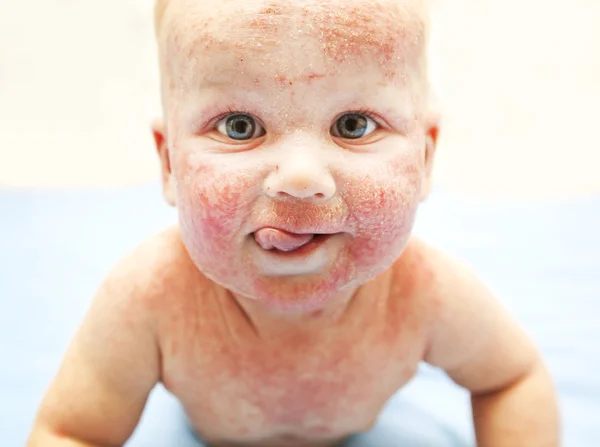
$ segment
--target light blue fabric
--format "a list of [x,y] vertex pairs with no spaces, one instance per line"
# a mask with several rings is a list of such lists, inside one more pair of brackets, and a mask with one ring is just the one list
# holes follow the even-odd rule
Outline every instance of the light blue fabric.
[[[81,320],[98,285],[115,261],[149,235],[175,220],[175,213],[162,203],[159,187],[154,186],[106,191],[50,192],[39,191],[0,192],[0,446],[15,447],[24,443],[40,398],[54,374],[70,339]],[[542,350],[559,387],[564,421],[565,447],[597,447],[600,443],[600,264],[600,197],[542,204],[518,204],[463,200],[437,192],[420,212],[415,232],[430,242],[464,259],[471,264],[525,326]],[[391,400],[374,432],[350,440],[348,446],[464,447],[473,443],[467,394],[453,385],[439,371],[423,366],[419,376]],[[185,419],[176,401],[159,386],[152,395],[142,420],[128,446],[137,447],[200,446],[186,427]]]

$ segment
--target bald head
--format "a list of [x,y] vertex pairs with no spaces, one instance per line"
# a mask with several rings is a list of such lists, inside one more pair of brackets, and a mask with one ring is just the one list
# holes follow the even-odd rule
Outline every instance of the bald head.
[[[199,86],[205,80],[225,82],[235,72],[258,84],[269,77],[277,80],[278,85],[283,85],[281,79],[287,79],[287,85],[294,85],[294,79],[315,79],[342,73],[357,73],[366,82],[373,82],[380,74],[382,83],[422,85],[427,91],[426,46],[428,27],[427,0],[277,0],[155,0],[156,27],[160,56],[163,99],[178,85]],[[230,82],[239,83],[239,78]]]
[[[190,6],[194,4],[198,7],[208,11],[212,9],[210,3],[217,4],[221,4],[225,2],[221,1],[217,2],[213,0],[201,0],[195,1],[191,0],[156,0],[155,5],[155,25],[156,33],[160,34],[167,8],[172,3],[180,3],[180,7],[185,5]],[[403,9],[411,9],[417,13],[422,19],[424,24],[427,25],[427,18],[428,0],[384,0],[376,3],[387,4],[390,9],[393,10],[399,7]],[[294,5],[298,7],[306,8],[313,4],[317,3],[321,4],[324,2],[316,2],[309,0],[272,0],[268,2],[261,0],[251,0],[242,2],[245,4],[263,4],[264,8],[261,8],[265,11],[272,10],[274,11],[283,6],[287,6]],[[373,4],[372,0],[361,0],[366,13],[371,8]],[[236,3],[236,1],[226,0],[225,3]],[[340,4],[348,3],[344,0],[340,0]],[[329,2],[334,4],[336,0]],[[360,0],[353,3],[361,3]]]
[[[325,2],[318,0],[157,0],[155,9],[156,31],[162,52],[172,50],[181,51],[189,57],[193,53],[192,48],[207,48],[218,43],[218,51],[245,50],[251,52],[258,47],[262,53],[272,45],[284,43],[288,45],[303,38],[317,40],[324,55],[339,63],[352,58],[362,52],[381,56],[388,61],[394,57],[398,60],[405,59],[411,54],[420,56],[425,48],[428,31],[427,0],[332,0]],[[170,41],[172,45],[163,46],[164,41]]]

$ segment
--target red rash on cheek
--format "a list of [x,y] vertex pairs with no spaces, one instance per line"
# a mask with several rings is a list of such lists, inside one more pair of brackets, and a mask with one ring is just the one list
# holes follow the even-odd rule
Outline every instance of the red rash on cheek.
[[359,182],[354,182],[347,187],[348,201],[352,207],[351,214],[353,221],[352,225],[357,229],[356,239],[357,243],[352,245],[352,257],[362,260],[376,269],[379,264],[393,262],[407,242],[411,232],[418,203],[418,182],[411,176],[399,175],[394,171],[394,175],[377,179],[365,177]]
[[246,176],[211,166],[209,161],[194,162],[191,166],[187,160],[183,160],[177,190],[180,212],[185,227],[197,250],[204,252],[215,251],[222,254],[227,252],[239,231],[242,219],[246,218],[248,195],[253,188]]

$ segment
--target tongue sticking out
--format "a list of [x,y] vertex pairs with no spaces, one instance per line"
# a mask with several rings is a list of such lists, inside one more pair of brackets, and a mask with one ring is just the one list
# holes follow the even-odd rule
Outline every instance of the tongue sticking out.
[[285,231],[272,228],[264,228],[254,233],[254,236],[257,243],[265,250],[270,250],[274,248],[281,251],[288,252],[298,249],[310,242],[314,238],[314,234],[299,234],[289,233]]

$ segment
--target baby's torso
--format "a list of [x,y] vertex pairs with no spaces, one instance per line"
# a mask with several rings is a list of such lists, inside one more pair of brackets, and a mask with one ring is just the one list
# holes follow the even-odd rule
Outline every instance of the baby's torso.
[[[264,339],[243,313],[229,294],[215,285],[209,293],[196,293],[191,296],[177,296],[185,290],[189,292],[191,284],[179,285],[162,315],[159,334],[163,360],[162,382],[181,402],[195,431],[205,440],[216,445],[258,445],[263,446],[304,445],[326,445],[352,434],[368,430],[375,422],[382,408],[391,396],[414,375],[426,349],[426,318],[419,290],[420,275],[408,271],[382,276],[362,288],[344,316],[336,325],[315,332],[290,334]],[[406,283],[389,287],[390,283],[403,279],[397,276],[406,278]]]

